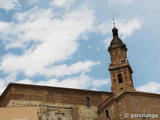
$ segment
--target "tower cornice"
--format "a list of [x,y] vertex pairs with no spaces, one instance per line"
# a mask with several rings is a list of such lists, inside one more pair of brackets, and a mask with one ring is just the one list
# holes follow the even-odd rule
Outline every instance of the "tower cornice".
[[108,52],[112,52],[110,51],[120,48],[121,49],[125,49],[125,51],[129,50],[127,49],[125,44],[120,44],[118,45],[113,45],[108,47]]
[[112,64],[109,65],[109,69],[108,69],[110,72],[116,70],[120,70],[125,68],[129,68],[130,72],[133,73],[133,71],[129,63],[127,62],[128,63],[115,64],[116,65]]

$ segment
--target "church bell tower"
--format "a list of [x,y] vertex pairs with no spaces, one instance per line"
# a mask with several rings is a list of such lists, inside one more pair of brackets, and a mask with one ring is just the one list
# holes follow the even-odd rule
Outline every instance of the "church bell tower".
[[109,47],[108,48],[109,54],[110,52],[111,63],[109,65],[109,69],[111,76],[112,85],[111,89],[114,94],[117,95],[125,91],[133,91],[135,90],[133,85],[132,74],[133,72],[131,67],[127,59],[127,50],[126,46],[120,38],[119,39],[118,33],[118,29],[114,27],[112,30],[113,34],[113,38],[111,42]]

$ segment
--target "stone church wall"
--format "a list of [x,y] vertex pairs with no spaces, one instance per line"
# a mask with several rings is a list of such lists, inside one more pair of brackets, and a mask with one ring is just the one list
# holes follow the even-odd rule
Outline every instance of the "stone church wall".
[[37,107],[0,107],[0,120],[38,120],[37,113]]
[[[97,108],[96,106],[92,106],[88,107],[83,105],[65,104],[61,103],[51,103],[36,101],[19,100],[11,100],[7,106],[7,107],[14,106],[37,106],[39,108],[38,111],[38,115],[40,119],[38,120],[58,120],[58,118],[64,118],[61,120],[96,120],[98,116],[97,113]],[[47,114],[51,114],[49,115],[47,117]]]
[[[9,107],[12,106],[38,106],[39,110],[38,114],[39,118],[39,120],[58,120],[57,116],[64,119],[61,120],[97,120],[98,116],[97,111],[97,106],[101,103],[103,99],[105,99],[111,95],[111,93],[104,92],[100,92],[84,90],[67,89],[63,88],[57,88],[40,86],[20,85],[12,85],[5,95],[2,95],[0,102],[1,105]],[[86,100],[86,98],[89,98],[89,105],[87,105]]]

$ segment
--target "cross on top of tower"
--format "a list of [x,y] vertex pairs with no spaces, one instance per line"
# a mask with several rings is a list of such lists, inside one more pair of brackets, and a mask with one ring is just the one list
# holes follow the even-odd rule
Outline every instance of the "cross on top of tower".
[[115,28],[115,22],[114,17],[112,20],[113,24],[113,28]]
[[113,25],[113,30],[112,28],[113,36],[113,37],[116,36],[118,36],[118,30],[115,26],[115,19],[114,18],[112,19]]

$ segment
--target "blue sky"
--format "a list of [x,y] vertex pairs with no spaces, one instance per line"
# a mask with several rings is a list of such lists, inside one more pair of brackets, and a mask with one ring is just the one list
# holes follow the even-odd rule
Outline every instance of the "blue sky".
[[119,30],[119,34],[121,38],[127,46],[128,50],[128,58],[134,72],[133,77],[134,84],[136,89],[139,90],[151,92],[160,93],[160,68],[159,64],[160,58],[160,36],[159,32],[160,22],[160,11],[159,7],[160,1],[158,0],[77,0],[22,0],[0,0],[0,92],[2,93],[10,81],[12,82],[53,86],[75,88],[96,90],[109,91],[111,86],[110,74],[108,70],[108,65],[110,62],[110,58],[107,49],[112,38],[112,19],[115,18],[116,26]]

